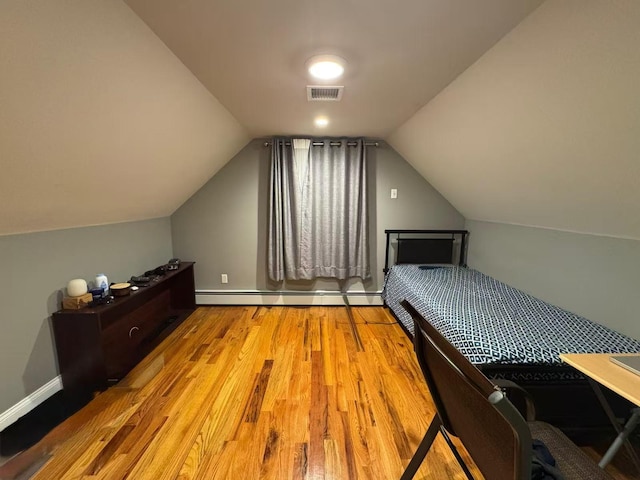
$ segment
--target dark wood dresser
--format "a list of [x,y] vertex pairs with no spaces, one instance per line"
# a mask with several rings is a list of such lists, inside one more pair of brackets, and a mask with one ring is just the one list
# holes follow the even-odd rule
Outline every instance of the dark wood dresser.
[[64,389],[100,390],[118,381],[185,319],[195,310],[194,262],[182,262],[178,270],[172,271],[127,296],[115,298],[113,303],[96,307],[77,310],[61,310],[51,315],[59,367]]

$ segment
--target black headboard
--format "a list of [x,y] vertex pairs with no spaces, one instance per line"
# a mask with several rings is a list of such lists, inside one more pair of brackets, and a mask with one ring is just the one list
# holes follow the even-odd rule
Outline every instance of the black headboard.
[[[465,230],[385,230],[386,238],[385,274],[391,265],[389,263],[391,254],[392,238],[396,239],[395,259],[391,264],[453,264],[457,254],[457,265],[466,266],[466,238],[469,232]],[[454,250],[455,245],[459,247],[459,251]]]

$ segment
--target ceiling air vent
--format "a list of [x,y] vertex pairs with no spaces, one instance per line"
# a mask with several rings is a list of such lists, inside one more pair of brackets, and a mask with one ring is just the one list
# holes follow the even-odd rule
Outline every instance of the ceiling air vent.
[[307,101],[340,101],[342,98],[344,87],[342,86],[307,86]]

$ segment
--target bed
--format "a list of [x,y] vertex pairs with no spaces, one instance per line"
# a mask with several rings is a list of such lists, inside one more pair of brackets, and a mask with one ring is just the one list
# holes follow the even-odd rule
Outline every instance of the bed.
[[[513,380],[529,390],[556,390],[561,387],[571,395],[591,395],[583,376],[559,360],[559,353],[609,353],[640,352],[640,342],[579,316],[547,303],[466,266],[467,231],[461,230],[387,230],[387,249],[383,300],[410,337],[413,333],[412,319],[400,304],[405,298],[463,354],[489,377]],[[556,403],[558,399],[544,397],[541,401],[543,410]],[[626,405],[617,399],[611,400],[624,410]],[[546,419],[558,422],[555,413]],[[575,410],[575,405],[567,407]]]

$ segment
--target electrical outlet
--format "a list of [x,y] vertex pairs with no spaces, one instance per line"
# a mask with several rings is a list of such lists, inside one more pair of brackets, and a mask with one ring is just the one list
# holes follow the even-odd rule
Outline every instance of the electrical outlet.
[[396,188],[392,188],[394,189],[391,189],[390,198],[393,199],[397,199],[398,194],[398,190]]
[[228,282],[228,275],[226,273],[222,273],[224,274],[221,274],[221,283],[223,284],[227,284]]

